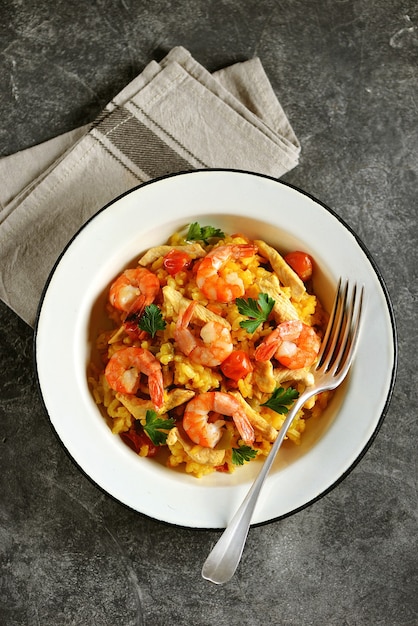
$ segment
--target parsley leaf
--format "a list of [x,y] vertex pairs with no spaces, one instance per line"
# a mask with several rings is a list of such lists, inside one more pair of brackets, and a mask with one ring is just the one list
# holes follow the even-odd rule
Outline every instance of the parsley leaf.
[[210,226],[200,226],[198,222],[190,223],[186,238],[188,241],[195,240],[202,241],[207,245],[210,238],[224,238],[225,236],[224,232],[217,228]]
[[254,333],[260,324],[266,321],[275,303],[275,300],[265,293],[260,293],[257,300],[250,298],[246,300],[242,298],[236,298],[236,304],[240,314],[245,315],[250,319],[240,322],[240,326],[245,329],[250,333]]
[[244,445],[237,448],[232,448],[232,463],[236,465],[243,465],[245,461],[249,461],[257,456],[257,451],[249,446]]
[[165,445],[167,438],[167,433],[162,430],[169,430],[175,426],[175,420],[171,418],[166,420],[159,418],[157,414],[154,410],[147,410],[146,415],[146,423],[143,427],[145,432],[152,441],[154,445]]
[[280,414],[286,414],[289,409],[287,405],[291,405],[293,401],[299,397],[299,392],[295,389],[291,387],[286,389],[282,387],[277,387],[270,398],[263,404],[260,406],[266,406],[271,409]]
[[139,328],[149,333],[151,336],[153,338],[158,330],[163,330],[166,326],[166,322],[163,320],[161,311],[157,305],[152,304],[145,307],[144,312],[140,319],[138,323]]

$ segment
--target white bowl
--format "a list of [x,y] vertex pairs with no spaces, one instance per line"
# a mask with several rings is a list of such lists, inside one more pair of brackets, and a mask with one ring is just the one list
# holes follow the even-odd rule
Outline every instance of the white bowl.
[[339,276],[352,278],[364,284],[366,293],[366,312],[356,358],[348,378],[321,419],[304,433],[302,445],[283,447],[265,485],[253,518],[254,525],[288,515],[309,504],[338,483],[362,456],[379,428],[392,393],[396,368],[396,336],[392,308],[381,276],[365,247],[343,221],[328,208],[293,187],[261,175],[232,170],[203,170],[169,176],[141,185],[110,203],[83,226],[64,251],[50,276],[40,305],[35,334],[35,352],[38,379],[44,403],[56,433],[75,462],[103,490],[132,509],[162,521],[189,527],[224,528],[248,490],[259,467],[257,461],[238,469],[231,475],[217,473],[198,479],[167,468],[152,459],[140,458],[109,430],[87,386],[86,371],[94,339],[94,320],[104,302],[106,288],[114,277],[143,251],[154,245],[164,243],[171,233],[193,221],[218,227],[229,233],[240,231],[252,237],[266,240],[283,252],[298,248],[309,252],[316,261],[314,288],[326,307],[330,305]]

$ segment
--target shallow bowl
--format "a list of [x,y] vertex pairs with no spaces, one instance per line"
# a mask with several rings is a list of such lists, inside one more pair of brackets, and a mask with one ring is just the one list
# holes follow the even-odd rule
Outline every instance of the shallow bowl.
[[170,234],[191,222],[215,226],[229,233],[242,232],[253,238],[265,239],[283,253],[296,249],[306,250],[315,259],[314,290],[326,308],[330,307],[339,276],[357,280],[365,286],[366,310],[356,358],[346,381],[337,391],[325,414],[313,424],[309,424],[300,446],[284,445],[265,485],[253,518],[253,524],[263,523],[291,514],[313,502],[341,481],[360,459],[378,431],[392,393],[396,368],[396,334],[391,304],[381,274],[362,242],[334,212],[303,192],[269,177],[246,172],[226,170],[203,170],[169,176],[139,186],[110,203],[84,225],[62,253],[46,285],[39,309],[35,335],[35,353],[37,374],[42,397],[52,425],[65,448],[84,473],[104,491],[128,507],[159,520],[183,526],[201,528],[224,528],[243,499],[260,466],[254,462],[236,470],[233,475],[217,473],[198,479],[168,468],[151,459],[139,457],[111,432],[94,401],[88,387],[86,373],[107,288],[114,277],[149,247],[166,242]]

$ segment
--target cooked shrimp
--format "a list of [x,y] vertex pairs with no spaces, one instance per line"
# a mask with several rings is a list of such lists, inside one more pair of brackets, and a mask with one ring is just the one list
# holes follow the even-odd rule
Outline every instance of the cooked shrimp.
[[214,448],[221,438],[222,434],[222,428],[226,422],[222,419],[217,419],[211,422],[210,417],[211,412],[226,416],[231,416],[241,437],[245,443],[251,444],[254,440],[254,430],[239,401],[230,394],[222,392],[206,392],[196,396],[187,404],[183,418],[183,428],[193,442],[204,447]]
[[173,427],[169,432],[167,439],[167,444],[169,447],[175,445],[178,441],[189,458],[197,463],[206,465],[219,466],[224,462],[226,450],[218,450],[198,445],[187,440],[187,438],[182,435],[177,427]]
[[270,359],[274,356],[281,364],[290,369],[296,369],[310,367],[314,362],[318,354],[320,347],[320,340],[314,329],[298,320],[293,320],[279,324],[255,350],[255,359],[259,361],[266,361]]
[[137,268],[135,269],[127,269],[112,283],[109,293],[109,300],[112,305],[119,310],[128,313],[136,313],[142,311],[147,306],[153,302],[158,293],[160,286],[159,280],[157,276],[145,268]]
[[219,272],[229,259],[234,258],[236,259],[251,256],[257,252],[257,247],[253,244],[234,244],[230,245],[219,246],[213,249],[203,258],[198,267],[196,277],[197,285],[208,299],[223,302],[230,302],[244,294],[245,290],[243,282],[236,272],[229,273],[223,278]]
[[229,329],[222,324],[216,321],[209,321],[200,328],[200,338],[195,336],[189,328],[189,325],[193,316],[197,305],[197,301],[192,301],[182,313],[178,317],[174,334],[175,341],[182,352],[189,357],[192,362],[209,367],[215,367],[221,364],[231,353],[233,349],[232,339]]
[[163,378],[161,364],[150,351],[137,347],[128,347],[117,351],[112,356],[107,364],[105,371],[105,376],[110,387],[117,392],[125,394],[135,394],[138,390],[140,382],[140,373],[145,374],[148,378],[148,383],[151,399],[157,411],[162,408],[164,400],[164,391]]

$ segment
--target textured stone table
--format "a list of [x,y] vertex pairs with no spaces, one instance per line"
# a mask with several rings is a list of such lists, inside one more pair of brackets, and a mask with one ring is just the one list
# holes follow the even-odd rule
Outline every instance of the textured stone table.
[[37,390],[33,367],[32,330],[0,302],[0,623],[5,626],[117,625],[184,626],[262,625],[412,625],[418,623],[417,584],[417,356],[418,30],[418,7],[400,0],[351,1],[199,0],[159,0],[33,1],[1,0],[0,5],[0,152],[4,156],[92,120],[105,104],[153,58],[158,58],[175,45],[183,45],[210,70],[258,55],[302,144],[301,164],[283,178],[332,207],[362,238],[381,270],[393,300],[399,335],[399,371],[392,402],[377,438],[362,460],[342,483],[310,507],[286,519],[252,529],[240,568],[231,582],[218,588],[200,578],[201,564],[220,532],[174,528],[130,511],[97,489],[70,460],[52,431]]

